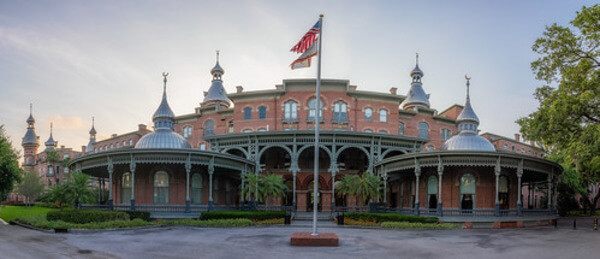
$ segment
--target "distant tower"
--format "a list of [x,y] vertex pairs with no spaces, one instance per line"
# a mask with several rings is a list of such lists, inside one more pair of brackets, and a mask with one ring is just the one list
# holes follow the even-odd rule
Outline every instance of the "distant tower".
[[49,139],[45,142],[45,147],[46,145],[45,151],[48,151],[53,150],[57,147],[58,143],[58,142],[53,139],[53,125],[51,122],[50,127],[50,135]]
[[30,115],[26,121],[27,125],[28,124],[26,133],[22,140],[22,146],[24,150],[24,161],[23,166],[28,170],[32,170],[35,163],[35,156],[40,145],[39,142],[39,138],[36,134],[34,124],[35,124],[35,120],[32,115],[32,104],[30,104]]
[[93,153],[94,149],[93,144],[95,143],[96,139],[96,132],[94,124],[94,117],[92,117],[92,126],[89,132],[90,136],[90,139],[85,151],[86,154],[90,154]]
[[218,110],[223,106],[224,108],[228,108],[231,102],[227,96],[227,93],[223,85],[222,76],[224,73],[224,69],[220,66],[219,61],[219,51],[216,51],[216,65],[212,68],[211,73],[213,77],[212,83],[208,91],[204,93],[204,99],[200,106],[215,106],[215,109]]
[[424,75],[423,71],[419,68],[418,62],[419,56],[417,52],[416,57],[416,64],[415,68],[411,71],[410,75],[412,79],[411,86],[406,98],[401,104],[402,109],[407,110],[414,109],[415,107],[419,107],[430,108],[429,96],[425,92],[422,86],[421,79]]

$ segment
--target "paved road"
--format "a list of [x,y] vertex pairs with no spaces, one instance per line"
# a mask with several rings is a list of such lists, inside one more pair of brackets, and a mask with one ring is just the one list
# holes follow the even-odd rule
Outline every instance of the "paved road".
[[445,230],[407,231],[372,229],[321,228],[319,232],[335,232],[340,238],[340,248],[289,247],[289,238],[294,231],[310,231],[310,228],[284,227],[210,228],[176,227],[156,229],[99,232],[93,233],[48,234],[15,226],[0,226],[0,258],[195,258],[377,258],[571,258],[597,258],[600,253],[600,231],[594,231],[584,226],[590,226],[589,221],[579,220],[577,230],[572,230],[572,220],[564,220],[557,229],[550,227],[530,229],[486,230]]

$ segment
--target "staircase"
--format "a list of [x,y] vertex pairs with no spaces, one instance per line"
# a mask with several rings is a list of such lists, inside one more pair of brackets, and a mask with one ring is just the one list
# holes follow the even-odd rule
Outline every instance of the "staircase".
[[[291,226],[308,227],[312,227],[313,219],[313,212],[296,212],[294,216],[292,221]],[[332,216],[331,212],[317,212],[317,227],[323,227],[336,226]]]

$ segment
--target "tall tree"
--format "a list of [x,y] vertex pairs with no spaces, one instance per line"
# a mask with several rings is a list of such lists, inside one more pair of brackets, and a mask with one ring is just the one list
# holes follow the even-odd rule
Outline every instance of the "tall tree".
[[27,171],[24,176],[21,182],[17,185],[16,192],[26,197],[26,203],[30,205],[32,200],[42,192],[44,188],[44,184],[40,183],[40,177],[36,173]]
[[600,197],[600,193],[594,197],[589,197],[587,192],[581,190],[588,190],[591,185],[598,185],[600,179],[600,4],[589,7],[583,7],[577,14],[568,27],[555,24],[547,27],[542,37],[536,40],[532,48],[540,57],[531,64],[537,79],[545,81],[547,85],[537,88],[534,96],[539,102],[538,110],[516,121],[521,127],[521,132],[526,138],[539,142],[549,149],[553,156],[567,168],[574,167],[578,178],[567,180],[580,186],[573,188],[580,193],[593,210],[597,205],[597,201]]
[[15,183],[19,182],[24,171],[20,167],[18,162],[19,156],[18,152],[12,147],[12,143],[5,134],[4,125],[0,125],[0,201],[5,200],[7,196],[13,189]]

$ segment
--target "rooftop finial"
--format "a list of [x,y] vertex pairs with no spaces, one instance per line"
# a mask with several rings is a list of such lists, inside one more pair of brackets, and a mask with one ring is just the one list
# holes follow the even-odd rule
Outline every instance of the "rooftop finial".
[[418,67],[419,59],[419,54],[420,53],[416,52],[416,64]]
[[468,76],[468,74],[465,74],[465,79],[467,80],[466,84],[467,88],[466,91],[467,89],[467,99],[469,99],[469,90],[471,77]]
[[93,115],[92,117],[92,127],[96,126],[95,125],[95,119]]
[[221,51],[217,50],[216,51],[216,58],[217,64],[219,61],[219,52]]
[[163,88],[163,92],[166,93],[166,89],[167,77],[169,74],[168,72],[164,72],[162,73],[164,85]]
[[32,115],[32,103],[30,103],[30,115]]

